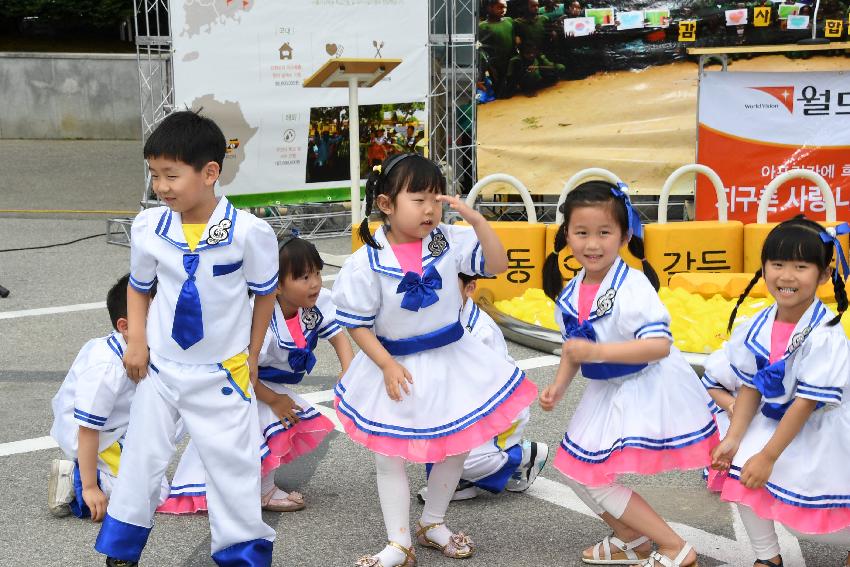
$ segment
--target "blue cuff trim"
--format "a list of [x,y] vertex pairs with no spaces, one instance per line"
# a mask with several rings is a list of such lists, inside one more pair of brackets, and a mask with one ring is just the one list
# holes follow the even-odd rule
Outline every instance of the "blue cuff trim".
[[99,427],[103,427],[107,421],[107,417],[103,417],[88,413],[78,409],[74,407],[74,417],[75,419],[84,423],[94,425]]
[[272,557],[273,543],[265,539],[256,539],[250,541],[239,543],[218,551],[212,554],[212,558],[219,567],[270,567],[272,564]]
[[247,282],[248,287],[256,294],[261,295],[266,295],[277,286],[278,278],[278,273],[274,273],[276,274],[270,279],[266,281],[261,283]]
[[135,278],[131,275],[129,279],[129,284],[132,288],[141,293],[148,293],[156,282],[156,278],[148,282],[143,282]]
[[109,557],[126,561],[133,561],[138,562],[152,529],[123,522],[114,518],[107,513],[95,543],[95,550]]

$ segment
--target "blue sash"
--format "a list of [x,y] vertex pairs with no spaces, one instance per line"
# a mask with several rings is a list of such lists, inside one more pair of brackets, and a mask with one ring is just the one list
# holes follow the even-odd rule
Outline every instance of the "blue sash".
[[457,341],[462,337],[465,331],[463,325],[458,321],[449,325],[426,334],[403,339],[394,340],[381,337],[377,337],[379,341],[391,355],[396,356],[408,355],[442,347]]

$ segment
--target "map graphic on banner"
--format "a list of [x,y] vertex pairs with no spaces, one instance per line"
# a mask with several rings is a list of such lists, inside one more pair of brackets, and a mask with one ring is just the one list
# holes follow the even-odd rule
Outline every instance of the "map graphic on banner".
[[411,147],[415,135],[421,139],[425,124],[424,102],[428,93],[427,2],[415,0],[171,0],[175,100],[178,108],[200,109],[220,125],[227,140],[227,152],[220,181],[221,191],[228,195],[268,196],[270,201],[286,199],[279,194],[313,192],[321,200],[331,188],[348,187],[348,88],[303,88],[302,82],[331,58],[401,59],[403,63],[373,88],[359,88],[362,170],[385,154]]
[[[714,169],[723,181],[726,190],[729,218],[754,223],[762,191],[775,177],[788,170],[798,168],[809,169],[821,175],[832,189],[839,220],[850,221],[850,86],[843,72],[762,73],[710,72],[700,78],[697,161]],[[776,191],[767,212],[771,221],[783,220],[802,213],[822,220],[825,207],[818,188],[808,180],[796,179],[785,184]],[[696,216],[698,220],[718,219],[714,187],[700,175],[696,191]]]

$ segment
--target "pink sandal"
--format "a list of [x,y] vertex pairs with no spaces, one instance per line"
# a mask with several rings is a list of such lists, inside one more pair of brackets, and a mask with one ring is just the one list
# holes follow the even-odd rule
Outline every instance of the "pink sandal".
[[263,497],[261,502],[263,510],[275,512],[294,512],[304,509],[306,505],[303,496],[297,492],[290,492],[285,499],[273,499],[272,497],[277,489],[275,488]]

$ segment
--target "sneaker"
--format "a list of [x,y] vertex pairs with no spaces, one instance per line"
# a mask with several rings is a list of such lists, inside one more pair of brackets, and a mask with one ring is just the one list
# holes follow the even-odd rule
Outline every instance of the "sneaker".
[[66,460],[54,459],[51,464],[50,475],[48,485],[48,503],[51,514],[57,517],[63,517],[71,514],[69,503],[73,501],[75,497],[75,493],[73,483],[73,475],[75,466],[74,462]]
[[[478,491],[474,484],[468,481],[461,479],[452,497],[451,501],[461,501],[473,499],[478,496]],[[428,488],[424,487],[417,493],[417,497],[420,502],[424,504],[427,498]]]
[[110,557],[107,557],[106,562],[106,567],[136,567],[139,565],[138,562],[132,561],[122,560]]
[[505,489],[511,492],[524,492],[531,486],[547,462],[549,452],[549,448],[545,443],[531,442],[527,440],[523,440],[522,444],[523,456],[522,463],[513,474],[507,483]]

